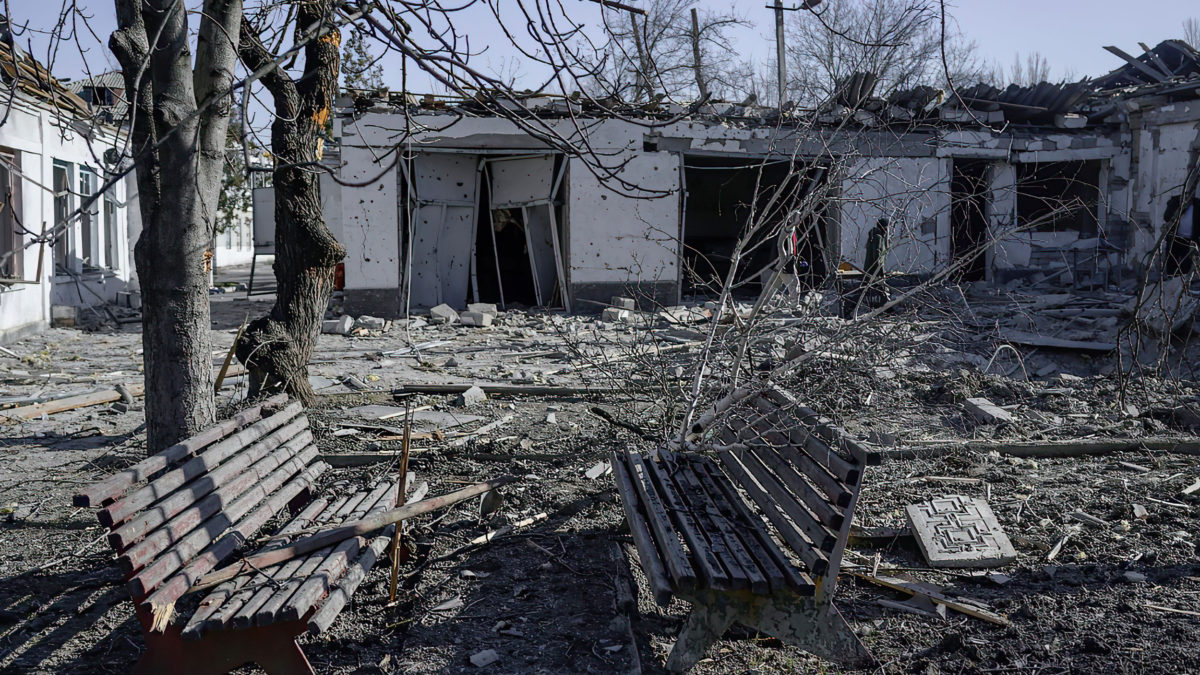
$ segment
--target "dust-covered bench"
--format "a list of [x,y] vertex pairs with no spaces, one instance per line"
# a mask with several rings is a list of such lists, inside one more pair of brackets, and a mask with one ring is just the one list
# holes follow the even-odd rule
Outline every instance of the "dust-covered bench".
[[390,542],[391,527],[371,538],[355,537],[305,556],[243,574],[208,590],[206,594],[186,595],[208,573],[240,552],[244,544],[269,524],[292,517],[266,544],[267,549],[285,546],[293,537],[396,506],[397,484],[384,481],[367,490],[336,498],[314,498],[314,481],[329,467],[319,458],[302,405],[277,395],[82,491],[74,497],[77,507],[99,507],[98,520],[110,530],[108,540],[124,575],[147,646],[134,672],[221,673],[253,661],[269,673],[314,673],[295,639],[302,634],[326,631]]
[[873,660],[831,601],[866,465],[878,462],[878,456],[780,389],[767,388],[730,395],[700,418],[687,438],[647,453],[632,451],[613,453],[613,472],[641,566],[657,603],[665,607],[676,596],[692,604],[692,610],[667,660],[671,671],[685,671],[702,658],[707,648],[736,622],[840,664],[862,666]]

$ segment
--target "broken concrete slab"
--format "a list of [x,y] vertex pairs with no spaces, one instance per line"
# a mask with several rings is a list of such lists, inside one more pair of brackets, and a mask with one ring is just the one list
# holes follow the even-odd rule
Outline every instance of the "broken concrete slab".
[[470,657],[471,663],[478,668],[483,668],[499,661],[500,657],[494,649],[487,649],[476,653]]
[[611,298],[610,305],[614,308],[628,310],[636,310],[636,303],[634,299],[620,296],[614,296]]
[[384,420],[402,416],[406,410],[403,407],[371,404],[359,406],[349,409],[347,412],[366,420]]
[[382,318],[366,315],[362,315],[355,320],[353,326],[353,330],[362,329],[380,331],[385,329],[387,324],[386,320]]
[[335,319],[322,321],[322,333],[328,334],[348,335],[354,326],[354,318],[347,315],[344,315]]
[[969,414],[979,421],[986,424],[999,423],[1010,423],[1013,419],[1011,413],[983,397],[967,398],[964,402],[964,407]]
[[628,322],[632,314],[628,310],[624,309],[610,307],[603,310],[601,316],[602,321],[614,323],[619,322]]
[[1014,330],[1002,330],[1000,336],[1005,341],[1018,345],[1077,351],[1109,352],[1117,349],[1117,344],[1112,342],[1072,340],[1052,337]]
[[1008,564],[1016,559],[1016,552],[987,503],[982,500],[960,495],[949,495],[906,506],[909,525],[928,564],[933,567],[990,567]]
[[467,306],[467,311],[488,315],[493,318],[496,318],[499,314],[498,310],[496,305],[491,303],[469,303]]
[[443,303],[430,309],[431,322],[437,324],[448,324],[458,322],[460,317],[458,312],[448,305]]
[[459,314],[459,319],[462,325],[474,327],[488,327],[492,325],[493,321],[493,315],[474,311],[468,311]]
[[463,407],[469,407],[483,402],[487,400],[487,395],[479,386],[472,386],[458,395],[456,399],[456,405]]

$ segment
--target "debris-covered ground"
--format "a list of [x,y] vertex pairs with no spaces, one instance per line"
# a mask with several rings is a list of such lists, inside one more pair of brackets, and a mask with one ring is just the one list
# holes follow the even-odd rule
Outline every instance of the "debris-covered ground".
[[[748,353],[747,370],[761,374],[788,363],[783,383],[888,456],[868,473],[835,601],[886,672],[1193,672],[1200,669],[1194,637],[1200,627],[1200,441],[1196,436],[1195,340],[1146,338],[1125,328],[1124,295],[1015,288],[951,290],[858,324],[837,318],[813,295],[771,312]],[[328,635],[306,641],[305,650],[318,672],[659,672],[688,608],[678,600],[665,610],[653,604],[632,548],[606,462],[610,451],[676,433],[712,313],[699,306],[657,314],[609,312],[606,317],[503,311],[489,327],[431,324],[427,318],[393,322],[350,321],[349,335],[323,334],[309,372],[322,400],[310,412],[319,448],[338,467],[321,477],[322,491],[353,492],[376,477],[393,474],[403,404],[391,392],[405,385],[488,381],[528,389],[471,402],[457,393],[414,393],[407,400],[419,409],[411,468],[433,496],[488,477],[520,475],[497,511],[483,516],[475,499],[413,522],[414,553],[401,567],[400,600],[389,607],[386,564],[378,565]],[[14,420],[14,406],[138,382],[141,360],[138,324],[110,324],[97,330],[56,329],[9,346],[16,356],[0,355],[5,422],[0,446],[0,670],[15,672],[125,672],[136,661],[142,638],[93,512],[70,506],[74,491],[143,457],[140,398]],[[933,570],[906,528],[905,505],[954,493],[987,500],[1017,550],[1014,564],[979,570]],[[834,666],[735,626],[695,669],[702,673],[834,671]],[[934,605],[894,606],[908,598],[863,579],[882,574],[927,584],[993,620]],[[214,362],[219,364],[245,314],[269,306],[231,294],[214,298]],[[1092,445],[1109,439],[1134,440],[1126,451],[1043,458],[1013,448],[1055,441]],[[226,381],[220,399],[233,406],[245,385],[237,375]],[[471,540],[514,523],[525,523],[482,544]],[[987,399],[990,414],[973,414],[966,399]],[[731,323],[717,331],[726,338],[740,329]]]

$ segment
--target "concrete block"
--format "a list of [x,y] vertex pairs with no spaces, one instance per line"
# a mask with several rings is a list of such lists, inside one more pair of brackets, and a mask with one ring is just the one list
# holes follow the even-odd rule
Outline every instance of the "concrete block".
[[446,304],[440,304],[430,309],[431,322],[437,324],[448,324],[457,322],[460,318],[458,312]]
[[631,316],[629,310],[612,307],[603,309],[601,316],[601,319],[606,322],[628,322]]
[[459,318],[463,326],[486,327],[491,326],[493,321],[493,315],[472,311],[460,313]]
[[1002,566],[1016,560],[1016,552],[986,501],[958,495],[949,495],[910,505],[906,509],[909,525],[930,567],[952,567],[957,568]]
[[479,386],[473,386],[460,394],[456,400],[456,404],[460,407],[471,407],[487,400],[487,395]]
[[468,311],[489,315],[493,318],[497,317],[499,313],[496,305],[491,303],[470,303],[466,306]]
[[615,296],[611,298],[610,304],[614,307],[619,309],[632,310],[636,310],[636,303],[634,299],[620,296]]
[[367,315],[362,315],[353,324],[353,329],[380,330],[384,330],[386,325],[386,320],[381,318]]
[[52,305],[51,310],[51,325],[54,327],[74,327],[76,323],[76,307],[67,305]]
[[354,319],[346,314],[336,319],[323,321],[322,324],[322,332],[326,334],[333,334],[346,335],[350,333],[354,325]]
[[1006,410],[996,405],[987,399],[980,397],[968,398],[964,403],[964,407],[966,411],[982,423],[1007,423],[1012,421],[1012,415]]

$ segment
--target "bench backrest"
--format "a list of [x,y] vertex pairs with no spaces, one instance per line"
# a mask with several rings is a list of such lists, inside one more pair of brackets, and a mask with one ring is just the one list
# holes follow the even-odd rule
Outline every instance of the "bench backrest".
[[703,425],[692,428],[690,448],[714,450],[728,473],[747,494],[803,563],[814,581],[817,597],[832,595],[843,553],[847,542],[866,466],[879,463],[879,456],[830,421],[798,402],[790,393],[775,387],[770,387],[727,399],[724,408],[702,416]]
[[319,461],[307,418],[300,404],[280,395],[248,408],[206,430],[80,492],[73,500],[77,506],[100,507],[96,517],[110,530],[108,540],[128,581],[127,585],[135,603],[154,612],[156,620],[200,578],[234,553],[241,544],[280,512],[309,497],[309,487],[328,466]]

